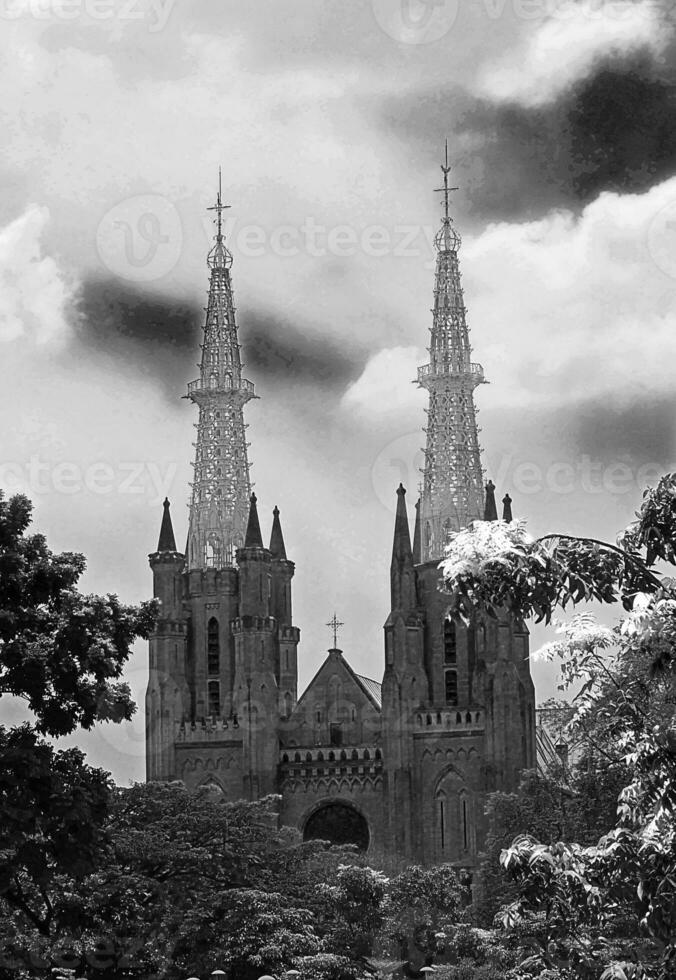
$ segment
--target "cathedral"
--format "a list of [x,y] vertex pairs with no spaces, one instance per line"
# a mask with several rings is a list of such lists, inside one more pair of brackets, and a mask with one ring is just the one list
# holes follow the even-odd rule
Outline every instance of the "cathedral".
[[[460,238],[449,213],[448,164],[445,160],[442,223],[435,240],[436,262],[429,362],[418,369],[418,383],[429,392],[423,480],[411,530],[405,487],[398,486],[390,572],[391,604],[385,623],[382,683],[356,673],[335,643],[307,689],[298,696],[298,628],[292,620],[292,583],[295,567],[287,554],[279,511],[275,507],[269,542],[264,542],[249,474],[243,409],[254,396],[254,385],[243,377],[231,282],[232,257],[223,238],[221,192],[216,200],[216,240],[208,256],[210,279],[199,378],[188,385],[188,395],[199,411],[186,552],[177,550],[168,501],[164,503],[158,546],[149,559],[161,612],[150,642],[146,718],[147,780],[181,780],[190,789],[206,784],[230,799],[252,800],[278,793],[280,823],[298,828],[303,836],[359,845],[374,864],[450,862],[471,869],[483,845],[485,793],[516,788],[521,770],[536,766],[535,701],[529,663],[529,638],[525,623],[505,613],[495,620],[477,615],[469,626],[449,618],[438,567],[449,535],[474,521],[498,519],[494,484],[484,484],[473,390],[485,380],[481,365],[472,361],[458,258]],[[510,497],[504,496],[502,519],[512,520]]]

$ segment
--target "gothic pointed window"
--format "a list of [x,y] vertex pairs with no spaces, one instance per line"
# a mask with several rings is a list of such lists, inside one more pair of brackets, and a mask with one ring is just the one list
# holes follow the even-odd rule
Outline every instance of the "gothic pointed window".
[[469,833],[468,810],[467,798],[463,792],[460,801],[461,839],[463,850],[465,851],[469,850],[470,840]]
[[457,670],[445,670],[445,700],[448,705],[455,706],[458,704],[458,689]]
[[440,791],[437,795],[437,803],[438,811],[437,815],[438,821],[438,835],[440,850],[443,852],[446,848],[446,800],[444,791]]
[[457,648],[456,625],[452,619],[446,618],[444,622],[444,631],[443,635],[444,641],[444,663],[447,665],[455,664],[457,660]]
[[219,626],[217,619],[215,617],[211,617],[208,622],[207,629],[207,671],[209,675],[218,675],[220,670],[220,649]]

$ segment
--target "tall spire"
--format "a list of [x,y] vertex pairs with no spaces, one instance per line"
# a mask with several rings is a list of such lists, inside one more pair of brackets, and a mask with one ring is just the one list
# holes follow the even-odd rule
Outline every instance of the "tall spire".
[[443,187],[437,189],[443,196],[443,212],[440,230],[435,239],[437,254],[435,278],[433,317],[429,350],[430,362],[418,369],[418,384],[429,391],[427,434],[420,513],[422,536],[421,549],[423,562],[441,558],[449,532],[461,529],[483,515],[482,472],[473,391],[484,379],[482,366],[471,361],[471,350],[457,254],[462,241],[449,214],[449,195],[455,188],[449,186],[448,143],[442,165]]
[[198,405],[199,412],[188,539],[188,564],[190,568],[221,567],[233,564],[236,549],[244,543],[251,489],[243,413],[243,406],[255,396],[253,383],[243,378],[230,272],[233,257],[226,246],[222,226],[222,213],[229,206],[222,203],[221,176],[219,167],[219,185],[216,204],[208,210],[216,211],[216,230],[215,241],[206,261],[210,270],[210,283],[206,313],[199,378],[188,385],[188,398]]

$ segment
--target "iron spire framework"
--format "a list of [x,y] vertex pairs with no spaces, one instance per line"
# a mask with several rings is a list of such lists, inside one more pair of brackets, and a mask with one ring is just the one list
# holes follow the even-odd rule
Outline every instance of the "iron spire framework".
[[422,537],[421,556],[423,562],[441,558],[449,532],[461,529],[483,515],[483,478],[473,393],[475,388],[485,381],[482,366],[472,361],[458,258],[461,240],[449,214],[449,193],[457,188],[449,186],[448,142],[442,167],[443,187],[436,190],[443,195],[443,213],[441,227],[434,240],[437,253],[429,363],[418,369],[418,384],[429,391],[429,406],[427,410],[426,443],[420,511]]
[[199,407],[188,537],[188,568],[223,567],[234,564],[236,550],[244,544],[248,517],[251,488],[243,412],[244,405],[255,396],[253,384],[243,377],[230,271],[233,257],[225,245],[222,224],[222,213],[228,206],[222,203],[220,167],[217,203],[210,209],[216,212],[216,241],[208,254],[207,263],[210,270],[210,282],[201,354],[200,377],[189,384],[187,397]]

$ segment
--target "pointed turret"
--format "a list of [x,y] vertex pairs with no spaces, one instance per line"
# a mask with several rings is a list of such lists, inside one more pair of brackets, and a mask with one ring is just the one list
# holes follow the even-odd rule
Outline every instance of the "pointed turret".
[[458,260],[461,241],[449,213],[449,194],[454,188],[449,187],[448,146],[442,168],[444,186],[438,190],[443,194],[444,211],[440,230],[435,239],[437,254],[434,293],[433,319],[429,349],[430,361],[418,369],[418,384],[429,391],[429,401],[421,514],[422,544],[422,562],[442,558],[449,533],[467,527],[473,520],[480,519],[484,508],[480,451],[473,395],[474,389],[485,381],[482,366],[471,359],[471,349]]
[[177,552],[170,512],[170,502],[166,497],[163,504],[164,511],[162,519],[157,551],[158,553],[167,552]]
[[405,498],[406,491],[401,482],[397,490],[397,501],[392,558],[392,562],[402,562],[411,565],[413,560],[408,519]]
[[405,498],[406,491],[401,483],[397,491],[397,503],[391,566],[391,609],[406,612],[412,611],[416,605],[416,597],[415,574],[408,519]]
[[187,397],[198,405],[199,410],[188,540],[188,561],[190,570],[210,567],[221,568],[233,565],[236,551],[243,544],[251,489],[243,413],[244,405],[255,396],[253,384],[243,377],[230,271],[233,258],[226,246],[222,226],[222,212],[227,206],[222,204],[219,170],[219,187],[216,204],[210,209],[217,213],[217,235],[206,262],[211,272],[199,378],[189,384]]
[[513,518],[512,509],[512,499],[507,492],[502,501],[503,505],[503,521],[508,522],[512,522]]
[[271,534],[269,550],[274,558],[287,560],[284,541],[279,516],[279,509],[275,506],[273,513],[273,522]]
[[420,499],[417,499],[415,506],[415,518],[413,544],[413,561],[414,565],[420,564],[422,560],[421,551],[421,538],[420,515]]
[[249,515],[244,545],[245,549],[253,547],[264,548],[263,544],[262,537],[257,509],[257,500],[256,496],[253,492],[250,497],[250,504]]
[[495,486],[490,478],[485,488],[485,504],[483,520],[486,521],[493,521],[498,519],[497,509],[495,497]]

